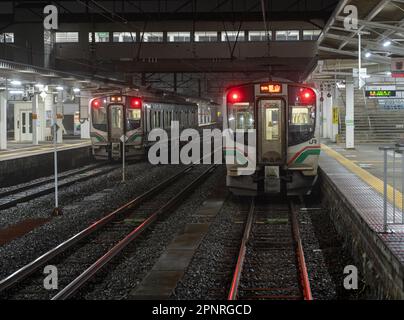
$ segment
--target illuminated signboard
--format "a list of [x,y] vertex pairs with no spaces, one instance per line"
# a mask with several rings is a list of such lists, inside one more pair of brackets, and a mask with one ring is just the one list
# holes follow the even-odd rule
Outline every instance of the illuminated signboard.
[[396,97],[396,91],[394,90],[366,90],[365,93],[366,97],[373,98],[381,98]]
[[261,84],[260,87],[260,93],[282,93],[282,85],[280,84]]

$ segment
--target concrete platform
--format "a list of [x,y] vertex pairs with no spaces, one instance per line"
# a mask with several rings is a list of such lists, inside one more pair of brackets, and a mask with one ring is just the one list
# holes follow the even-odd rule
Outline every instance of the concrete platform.
[[[383,188],[382,173],[383,163],[380,157],[381,153],[378,149],[379,145],[365,145],[359,146],[354,150],[346,150],[335,145],[321,147],[323,151],[320,160],[320,175],[321,191],[323,195],[323,205],[331,209],[331,216],[337,228],[356,259],[358,269],[363,273],[364,277],[373,288],[373,294],[378,298],[404,299],[404,224],[389,224],[387,233],[383,230],[383,199],[382,192]],[[402,211],[401,198],[401,192],[396,190],[395,214],[397,222],[401,222]],[[393,189],[391,185],[389,189],[388,217],[389,222],[393,222]],[[359,165],[366,162],[371,163],[370,167]]]
[[[30,143],[8,142],[7,150],[0,150],[0,161],[8,160],[13,159],[47,153],[52,152],[54,147],[52,142],[40,142],[40,144],[35,146]],[[58,144],[57,148],[59,151],[77,148],[87,147],[91,145],[91,141],[88,139],[71,139],[69,140],[65,140],[62,144]]]
[[[5,187],[29,181],[41,177],[53,175],[54,160],[53,155],[53,143],[45,143],[35,146],[15,143],[10,145],[10,149],[5,151],[0,151],[0,187]],[[58,166],[59,172],[77,168],[92,163],[94,160],[91,153],[91,144],[89,140],[68,140],[58,146]]]

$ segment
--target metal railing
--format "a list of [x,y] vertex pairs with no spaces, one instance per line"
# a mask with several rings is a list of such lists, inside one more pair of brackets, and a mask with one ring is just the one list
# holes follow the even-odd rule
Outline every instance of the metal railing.
[[[388,232],[388,225],[404,225],[404,198],[403,194],[404,190],[404,143],[397,143],[396,145],[379,147],[379,150],[383,150],[383,228],[384,232]],[[393,159],[391,166],[389,164],[389,154]],[[397,191],[397,187],[400,186],[400,182],[399,179],[401,179],[401,191]],[[389,168],[393,170],[390,179],[389,177]],[[397,161],[397,158],[401,158],[401,161]],[[389,201],[390,200],[391,204],[389,207]],[[389,179],[391,183],[389,185]]]

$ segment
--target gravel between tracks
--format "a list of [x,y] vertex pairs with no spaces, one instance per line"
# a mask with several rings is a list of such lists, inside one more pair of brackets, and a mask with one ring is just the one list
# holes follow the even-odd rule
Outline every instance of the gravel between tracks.
[[317,209],[300,212],[298,216],[303,246],[313,297],[315,300],[338,299],[348,299],[352,300],[363,299],[364,288],[363,283],[359,280],[360,290],[346,290],[343,286],[343,281],[345,276],[343,272],[345,266],[355,264],[352,258],[346,251],[329,215],[328,210],[323,209],[319,203],[307,203],[308,208],[317,208]]
[[158,222],[143,234],[141,239],[129,245],[124,252],[118,257],[90,283],[86,286],[80,294],[75,298],[94,299],[126,299],[130,293],[142,280],[151,269],[165,249],[175,236],[179,232],[183,229],[186,224],[201,222],[200,218],[190,215],[190,212],[195,212],[209,196],[212,192],[214,186],[224,179],[225,171],[225,167],[220,167],[215,170],[213,174],[205,180],[203,184],[196,189],[177,209]]
[[[106,175],[93,178],[87,181],[67,187],[60,192],[60,202],[64,210],[62,216],[56,217],[44,225],[35,229],[27,234],[0,247],[0,278],[4,277],[26,264],[78,232],[91,223],[112,211],[148,189],[152,186],[179,171],[183,166],[154,166],[144,162],[129,165],[126,184],[120,183],[121,175],[121,170],[114,170]],[[29,218],[49,217],[53,207],[53,195],[47,195],[0,212],[0,226],[4,227]]]

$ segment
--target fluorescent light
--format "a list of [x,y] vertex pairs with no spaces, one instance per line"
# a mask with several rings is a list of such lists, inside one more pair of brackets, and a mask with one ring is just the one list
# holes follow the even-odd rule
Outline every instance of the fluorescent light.
[[9,93],[12,94],[22,94],[25,92],[22,90],[10,90]]
[[370,52],[366,52],[365,55],[366,58],[369,58],[372,54]]
[[81,91],[80,90],[79,88],[73,88],[73,92],[77,93]]
[[391,45],[391,41],[390,40],[386,40],[383,44],[383,47],[387,47]]
[[10,85],[19,86],[22,84],[21,81],[16,80],[12,80],[10,83],[12,84]]
[[38,88],[43,88],[44,85],[42,84],[38,84],[40,83],[33,85]]
[[63,91],[65,89],[61,86],[57,86],[56,89],[57,90],[59,91]]

